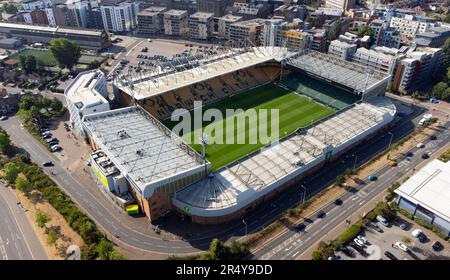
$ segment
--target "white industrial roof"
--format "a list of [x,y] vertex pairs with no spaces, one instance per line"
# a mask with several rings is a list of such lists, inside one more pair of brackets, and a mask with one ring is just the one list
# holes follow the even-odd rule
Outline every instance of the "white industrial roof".
[[96,105],[108,103],[108,102],[95,88],[102,78],[105,83],[104,77],[105,75],[99,70],[93,70],[91,71],[83,72],[78,75],[70,84],[65,90],[65,94],[68,99],[74,104],[79,104],[78,107],[80,109],[84,107],[90,107]]
[[242,69],[273,60],[283,60],[289,53],[286,49],[278,47],[256,47],[248,51],[242,52],[232,51],[212,57],[190,61],[190,66],[194,66],[184,70],[177,71],[157,69],[156,71],[137,75],[135,78],[129,76],[121,76],[114,84],[120,89],[137,100],[144,99],[184,87],[233,72]]
[[23,24],[4,22],[0,22],[0,28],[5,28],[20,29],[30,31],[40,32],[53,33],[64,33],[77,35],[81,35],[100,36],[102,32],[103,31],[94,30],[90,29],[70,28],[66,28],[55,26],[57,27],[45,26],[35,25]]
[[435,159],[417,172],[395,191],[399,195],[412,202],[420,205],[426,209],[437,214],[448,221],[450,221],[450,162],[445,163],[439,160]]
[[120,109],[88,115],[83,118],[84,125],[89,134],[116,166],[131,182],[144,197],[150,197],[156,187],[168,183],[165,179],[172,178],[177,175],[187,176],[205,166],[201,156],[186,144],[177,136],[139,106],[133,106]]
[[394,105],[387,98],[371,98],[370,102],[359,103],[326,119],[306,128],[299,133],[295,133],[272,145],[250,155],[228,166],[221,169],[214,174],[176,193],[173,203],[181,209],[190,206],[190,214],[203,216],[214,215],[220,216],[232,213],[247,205],[293,178],[301,174],[325,160],[325,150],[332,149],[334,154],[371,133],[378,127],[386,124],[392,120],[396,110]]

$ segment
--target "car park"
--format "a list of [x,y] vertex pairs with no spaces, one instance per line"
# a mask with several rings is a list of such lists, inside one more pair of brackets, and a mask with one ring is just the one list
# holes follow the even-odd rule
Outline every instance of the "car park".
[[384,255],[390,259],[393,260],[398,260],[398,258],[390,252],[389,251],[385,251]]

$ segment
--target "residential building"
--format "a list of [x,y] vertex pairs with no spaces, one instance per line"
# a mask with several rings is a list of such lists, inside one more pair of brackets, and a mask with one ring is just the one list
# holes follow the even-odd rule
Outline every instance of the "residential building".
[[89,15],[88,20],[88,28],[103,30],[104,28],[103,22],[102,13],[100,8],[96,7],[91,9],[88,14]]
[[433,19],[417,17],[413,15],[405,15],[404,17],[400,17],[392,16],[390,23],[390,27],[394,28],[400,32],[401,38],[402,43],[409,44],[415,37],[418,32],[426,32],[429,28],[433,26],[436,21]]
[[374,50],[375,49],[358,48],[352,57],[352,61],[364,66],[369,70],[374,70],[390,74],[394,71],[396,61],[396,57],[386,53]]
[[230,40],[236,43],[243,43],[248,40],[253,44],[257,46],[261,45],[263,38],[265,23],[264,19],[254,19],[252,20],[242,21],[231,24],[229,29],[230,35]]
[[121,33],[128,32],[135,28],[137,24],[137,15],[139,11],[139,2],[122,2],[115,5],[108,6],[104,5],[100,6],[101,12],[102,12],[103,24],[105,30],[110,32],[117,33]]
[[210,13],[198,12],[194,14],[193,14],[189,17],[189,21],[190,39],[195,40],[207,40],[211,37],[214,27],[213,22],[213,18],[214,14]]
[[165,7],[157,7],[153,6],[139,12],[137,16],[138,28],[138,32],[143,35],[150,35],[159,34],[164,32],[164,12],[168,9]]
[[322,29],[312,29],[308,30],[305,30],[305,33],[313,37],[310,44],[310,48],[317,51],[322,52],[326,52],[327,50],[327,35],[326,30]]
[[89,12],[91,11],[90,3],[86,1],[84,2],[74,2],[66,4],[70,14],[70,18],[75,21],[71,22],[71,26],[82,27],[86,28],[88,25]]
[[185,35],[189,33],[188,16],[188,12],[183,10],[177,10],[173,9],[168,11],[164,12],[164,31],[166,35],[178,36]]
[[261,19],[266,18],[270,15],[272,10],[271,6],[267,3],[260,3],[254,2],[252,3],[234,2],[232,6],[227,7],[226,11],[233,14],[234,15],[240,16],[245,20],[257,19],[257,18]]
[[70,26],[71,21],[70,21],[69,17],[69,13],[68,8],[66,4],[57,4],[52,6],[53,15],[55,20],[56,26]]
[[374,44],[380,46],[385,46],[391,48],[399,48],[401,44],[401,34],[396,28],[390,27],[388,21],[384,20],[377,19],[370,22],[369,26],[374,32]]
[[21,10],[29,12],[36,10],[52,7],[52,3],[51,0],[25,0],[21,2]]
[[413,47],[407,54],[398,61],[393,75],[392,84],[392,90],[407,94],[411,94],[416,90],[428,84],[437,76],[441,69],[443,56],[442,49],[438,48],[415,48]]
[[218,20],[218,35],[219,39],[227,39],[227,41],[230,37],[229,28],[231,24],[238,22],[242,20],[242,17],[240,16],[235,16],[230,14],[220,17]]
[[398,196],[398,206],[412,215],[414,218],[423,220],[439,228],[445,235],[450,236],[450,162],[446,163],[437,159],[434,159],[406,180],[395,192]]
[[226,14],[225,13],[226,6],[233,4],[233,0],[198,0],[196,1],[197,5],[197,12],[213,13],[215,18],[216,17],[220,17]]
[[327,7],[340,9],[345,10],[349,10],[355,8],[356,0],[325,0],[325,6]]
[[450,38],[450,26],[444,25],[440,25],[442,26],[437,26],[431,27],[425,32],[420,32],[416,33],[416,36],[414,40],[417,46],[426,47],[434,47],[432,48],[440,47],[444,44],[447,39]]
[[31,19],[33,24],[45,25],[49,25],[48,19],[45,10],[43,10],[37,9],[39,10],[34,10],[30,12]]
[[357,49],[357,45],[355,44],[351,44],[338,40],[333,40],[330,44],[328,51],[328,54],[339,58],[344,60],[348,60],[353,57],[353,56]]

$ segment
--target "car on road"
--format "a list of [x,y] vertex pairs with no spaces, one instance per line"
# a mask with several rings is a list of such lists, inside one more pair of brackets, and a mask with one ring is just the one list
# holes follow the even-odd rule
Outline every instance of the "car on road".
[[421,155],[422,159],[428,159],[430,157],[428,153],[424,153]]
[[377,180],[377,176],[373,175],[369,175],[371,176],[368,176],[368,180],[371,181],[376,181]]
[[436,140],[437,138],[437,136],[435,135],[431,135],[430,138],[430,140]]
[[394,167],[398,165],[397,162],[398,161],[392,160],[388,162],[388,165]]
[[54,166],[53,162],[51,161],[45,161],[47,162],[43,162],[42,165],[46,167],[50,166]]
[[388,258],[392,260],[397,260],[397,257],[390,252],[389,251],[385,251],[384,255]]
[[444,247],[439,241],[435,241],[432,245],[432,249],[435,251],[441,251]]
[[412,157],[415,155],[411,152],[407,152],[406,155],[408,157]]
[[326,214],[325,212],[321,210],[321,212],[320,210],[317,214],[317,218],[323,218],[327,215]]
[[306,227],[306,225],[302,223],[301,223],[297,225],[297,229],[300,231],[303,231]]
[[375,230],[376,231],[381,233],[382,231],[382,229],[375,223],[371,222],[369,225],[369,227]]
[[419,143],[415,146],[420,149],[425,147],[425,145],[424,144],[420,142],[421,143]]
[[380,215],[377,215],[376,218],[376,220],[384,225],[384,226],[389,227],[390,225],[390,224],[387,220],[387,219]]
[[334,203],[336,205],[342,205],[343,203],[344,202],[340,199],[336,199]]
[[399,249],[403,251],[408,252],[409,250],[409,249],[404,243],[400,242],[395,242],[397,243],[392,244],[393,248]]

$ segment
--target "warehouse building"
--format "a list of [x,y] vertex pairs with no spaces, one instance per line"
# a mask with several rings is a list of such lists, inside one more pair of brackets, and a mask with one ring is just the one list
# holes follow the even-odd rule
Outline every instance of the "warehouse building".
[[441,229],[445,234],[450,235],[450,162],[445,163],[436,159],[429,163],[410,178],[394,192],[399,196],[398,206],[412,214],[416,218],[420,218]]

